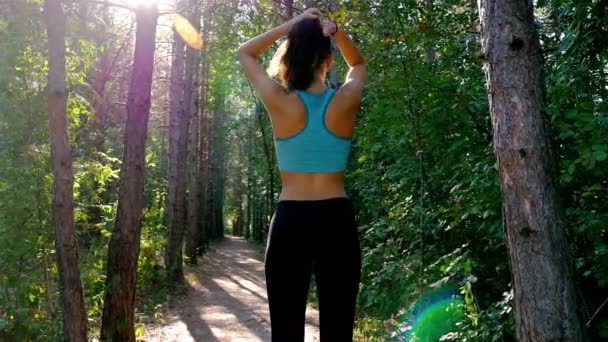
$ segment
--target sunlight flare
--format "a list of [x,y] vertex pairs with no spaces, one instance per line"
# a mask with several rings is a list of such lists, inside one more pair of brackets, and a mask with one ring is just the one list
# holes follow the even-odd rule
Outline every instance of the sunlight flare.
[[142,6],[149,6],[147,7],[154,6],[158,6],[161,1],[162,0],[120,0],[120,1],[129,6],[133,8],[136,8]]
[[179,34],[188,46],[193,49],[201,49],[203,46],[203,41],[201,36],[197,29],[184,17],[176,13],[172,13],[171,17],[175,29]]

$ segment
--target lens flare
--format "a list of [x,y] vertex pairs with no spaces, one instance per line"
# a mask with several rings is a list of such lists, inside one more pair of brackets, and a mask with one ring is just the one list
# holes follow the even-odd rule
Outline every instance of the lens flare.
[[180,15],[176,13],[172,13],[171,16],[175,29],[180,35],[184,41],[190,48],[200,50],[203,46],[203,41],[201,35],[198,31],[187,19]]
[[133,8],[136,8],[140,6],[147,6],[151,7],[154,6],[158,6],[161,1],[162,0],[114,0],[118,3],[120,3],[129,6]]
[[463,300],[457,286],[448,286],[438,289],[433,289],[423,294],[416,302],[413,309],[405,316],[403,321],[400,325],[399,341],[414,342],[431,342],[439,341],[449,333],[457,331],[457,323],[464,319]]

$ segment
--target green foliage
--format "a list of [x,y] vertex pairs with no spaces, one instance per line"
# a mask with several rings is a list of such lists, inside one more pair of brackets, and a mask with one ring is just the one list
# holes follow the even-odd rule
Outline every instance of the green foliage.
[[[0,340],[15,341],[56,341],[60,339],[62,328],[51,208],[52,184],[48,130],[48,117],[45,99],[46,71],[46,28],[41,16],[41,2],[19,1],[13,17],[6,17],[0,6]],[[108,142],[102,151],[92,145],[94,137],[90,130],[93,114],[92,104],[95,97],[90,86],[98,51],[94,42],[80,31],[80,21],[68,16],[66,81],[69,92],[68,105],[69,131],[74,159],[74,215],[80,250],[80,267],[91,336],[97,336],[103,306],[107,249],[115,217],[123,131],[112,126],[100,133]],[[141,319],[153,320],[168,297],[164,284],[162,271],[158,266],[164,238],[163,220],[166,183],[163,166],[162,136],[151,130],[145,197],[146,203],[142,233],[142,249],[138,272],[138,294],[142,299],[138,300]],[[121,111],[109,112],[113,120],[120,120]],[[105,88],[111,90],[117,86],[111,83]]]
[[[45,45],[38,20],[25,21],[1,19],[0,26],[4,26],[0,36],[0,123],[0,339],[30,340],[42,336],[55,336],[60,328],[55,320],[56,314],[52,309],[55,303],[49,303],[48,298],[54,298],[57,284],[45,282],[45,276],[55,276],[52,227],[50,206],[52,179],[47,169],[50,151],[46,139],[47,118],[45,108],[43,89],[45,83],[44,56],[41,50]],[[19,16],[30,15],[37,19],[36,6],[24,4],[19,10]],[[51,297],[46,296],[50,291]]]

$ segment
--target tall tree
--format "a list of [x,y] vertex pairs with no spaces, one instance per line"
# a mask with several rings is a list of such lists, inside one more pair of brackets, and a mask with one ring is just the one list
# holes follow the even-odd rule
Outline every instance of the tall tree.
[[[170,120],[169,139],[169,168],[168,191],[166,206],[168,233],[167,245],[165,253],[165,264],[168,274],[168,279],[171,284],[183,282],[182,257],[182,246],[185,223],[186,195],[186,179],[188,132],[189,121],[186,112],[185,95],[185,44],[178,32],[174,30],[174,53],[170,75],[171,89],[169,111]],[[178,7],[184,7],[186,1],[181,1]]]
[[[95,116],[93,125],[93,129],[97,132],[101,132],[104,126],[108,109],[108,104],[104,93],[107,83],[110,81],[112,72],[112,46],[107,42],[108,38],[106,36],[105,31],[101,30],[100,36],[95,40],[98,46],[102,47],[97,53],[98,64],[93,83],[93,89],[94,93],[93,106]],[[95,147],[100,151],[103,144],[103,136],[99,135],[95,140]],[[109,22],[109,8],[102,8],[104,22]]]
[[[198,212],[199,233],[198,252],[200,255],[205,250],[208,240],[208,215],[209,169],[209,117],[207,114],[207,109],[209,82],[209,70],[208,49],[206,44],[202,53],[202,59],[200,71],[201,89],[199,96],[198,114],[199,118],[199,158],[199,176],[201,180],[200,197]],[[207,41],[206,31],[208,30],[210,14],[206,6],[203,17],[202,35],[205,42]]]
[[267,174],[267,181],[268,190],[266,194],[266,199],[268,207],[272,207],[274,200],[274,171],[275,167],[273,146],[272,142],[269,137],[267,137],[266,129],[268,126],[265,122],[266,113],[264,111],[262,103],[258,100],[256,100],[256,114],[258,119],[259,129],[261,133],[264,154],[266,162]]
[[213,112],[213,117],[211,122],[210,161],[210,185],[211,189],[210,200],[210,213],[211,215],[209,231],[211,235],[210,237],[216,239],[224,237],[225,228],[224,223],[224,202],[225,168],[225,147],[224,136],[226,109],[225,104],[226,98],[224,93],[216,94],[215,101],[216,108]]
[[[186,113],[190,122],[189,126],[188,157],[187,163],[188,177],[187,237],[186,242],[186,261],[193,264],[197,264],[197,250],[200,237],[199,222],[199,208],[201,181],[200,177],[199,158],[199,137],[200,133],[199,118],[199,109],[198,109],[200,97],[199,78],[200,63],[198,58],[201,53],[193,49],[188,49],[186,57],[186,88],[184,94],[186,105]],[[198,31],[200,31],[200,5],[198,0],[191,0],[189,5],[190,11],[190,20]]]
[[87,324],[85,307],[79,267],[79,249],[75,233],[73,209],[73,176],[72,157],[67,128],[67,93],[65,77],[66,62],[65,51],[65,33],[66,29],[65,18],[60,0],[45,0],[44,7],[48,38],[48,67],[47,102],[49,117],[49,129],[51,140],[51,156],[53,171],[54,188],[53,193],[53,211],[55,243],[59,273],[60,297],[63,319],[63,338],[67,341],[87,341]]
[[203,251],[207,245],[209,237],[209,207],[210,180],[209,153],[210,140],[209,137],[209,116],[206,107],[207,80],[206,75],[208,75],[207,71],[206,63],[203,64],[203,73],[202,78],[204,83],[203,88],[203,94],[201,97],[201,105],[206,108],[201,108],[200,115],[200,121],[199,154],[200,152],[199,161],[200,175],[202,182],[201,189],[199,227],[200,232],[199,237],[199,253]]
[[585,334],[578,313],[572,263],[566,232],[567,227],[558,191],[557,159],[551,144],[549,128],[545,120],[546,92],[544,81],[542,52],[534,25],[533,3],[527,0],[479,0],[482,48],[493,129],[494,150],[498,164],[503,203],[503,220],[510,263],[518,341],[586,341]]
[[151,99],[151,89],[154,59],[156,28],[158,13],[157,7],[141,4],[135,9],[136,21],[136,39],[132,73],[127,102],[127,119],[124,137],[124,149],[120,180],[117,214],[108,250],[105,302],[102,319],[101,341],[135,342],[134,313],[137,263],[140,249],[140,243],[144,182],[145,148]]
[[[199,140],[199,172],[201,183],[199,209],[198,208],[199,216],[199,234],[198,251],[199,255],[203,253],[207,246],[209,234],[208,235],[209,219],[209,145],[209,126],[208,103],[209,79],[209,72],[208,45],[206,44],[202,52],[201,71],[200,69],[201,89],[199,103],[199,129],[200,133]],[[209,14],[208,7],[204,9],[202,19],[203,24],[202,29],[202,36],[207,43],[207,33],[209,25]]]

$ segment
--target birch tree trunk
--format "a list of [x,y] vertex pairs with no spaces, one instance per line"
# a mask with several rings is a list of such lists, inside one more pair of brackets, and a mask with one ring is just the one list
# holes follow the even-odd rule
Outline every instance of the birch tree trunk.
[[73,211],[73,173],[71,149],[69,141],[67,123],[67,94],[65,78],[65,33],[66,29],[65,18],[60,0],[45,0],[44,7],[48,38],[48,79],[46,100],[49,114],[49,130],[51,141],[51,155],[53,174],[53,213],[55,244],[59,277],[60,300],[63,319],[63,340],[68,341],[87,341],[87,320],[79,267],[79,251],[75,231]]
[[101,341],[135,342],[134,319],[137,262],[139,257],[144,183],[145,147],[147,135],[155,46],[156,27],[158,12],[155,6],[140,5],[136,10],[137,27],[133,67],[127,102],[127,120],[124,138],[124,150],[121,170],[116,220],[109,245],[108,256],[105,301],[102,318]]
[[587,341],[578,314],[572,263],[566,231],[567,227],[560,201],[558,187],[557,158],[552,148],[549,128],[544,116],[546,103],[542,53],[534,26],[533,6],[530,0],[479,0],[482,47],[494,136],[494,149],[498,164],[503,204],[503,218],[514,292],[514,304],[518,341]]

